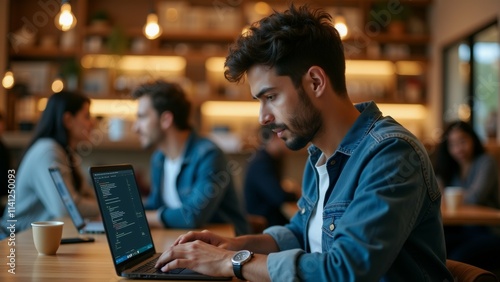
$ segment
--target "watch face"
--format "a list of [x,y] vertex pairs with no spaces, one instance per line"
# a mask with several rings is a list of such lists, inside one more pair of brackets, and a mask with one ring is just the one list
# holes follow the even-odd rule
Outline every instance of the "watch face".
[[236,253],[233,257],[233,261],[236,262],[242,262],[246,260],[251,256],[251,253],[252,252],[244,250],[246,251],[240,251]]

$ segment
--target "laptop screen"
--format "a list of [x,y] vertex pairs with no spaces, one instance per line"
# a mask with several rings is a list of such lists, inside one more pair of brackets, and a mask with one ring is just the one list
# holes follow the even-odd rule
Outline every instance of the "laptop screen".
[[75,204],[71,195],[68,190],[60,171],[58,167],[53,167],[48,169],[58,192],[73,222],[77,229],[81,229],[85,225],[85,221]]
[[108,239],[113,258],[116,265],[151,250],[154,252],[154,247],[146,217],[136,182],[134,173],[131,165],[120,165],[114,166],[92,167],[90,170],[100,207],[103,221],[105,225]]

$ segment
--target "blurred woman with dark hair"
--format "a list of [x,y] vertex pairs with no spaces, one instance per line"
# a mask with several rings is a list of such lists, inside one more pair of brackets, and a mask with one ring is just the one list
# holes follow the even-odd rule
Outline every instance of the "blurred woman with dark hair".
[[[499,177],[497,165],[495,159],[486,152],[480,140],[470,124],[462,121],[457,121],[450,124],[445,131],[441,142],[438,147],[435,169],[439,184],[443,191],[452,185],[464,188],[464,204],[477,205],[500,209]],[[445,232],[448,258],[464,262],[490,270],[497,268],[500,257],[500,230],[482,226],[455,226],[445,228]]]
[[496,208],[500,208],[498,173],[497,165],[493,157],[487,154],[481,142],[471,126],[467,123],[462,121],[457,121],[450,124],[444,132],[443,139],[439,145],[437,153],[436,172],[439,183],[443,189],[448,186],[459,186],[465,188],[465,193],[464,200],[466,204],[470,204],[486,206]]
[[[64,181],[83,216],[97,216],[99,211],[93,190],[84,180],[79,166],[80,162],[76,150],[81,143],[88,141],[93,126],[93,122],[90,116],[90,99],[80,93],[66,92],[61,92],[52,95],[48,100],[46,107],[36,128],[32,139],[20,163],[19,168],[16,172],[16,207],[15,216],[17,220],[16,227],[16,233],[29,227],[31,222],[47,220],[66,215],[66,211],[49,173],[48,167],[58,167],[62,174]],[[4,212],[4,218],[9,217],[7,207]]]

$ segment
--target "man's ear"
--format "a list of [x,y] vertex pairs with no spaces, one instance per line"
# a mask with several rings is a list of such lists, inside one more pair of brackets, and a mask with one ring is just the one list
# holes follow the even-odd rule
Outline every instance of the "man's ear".
[[163,129],[168,129],[171,125],[172,127],[173,121],[173,116],[172,112],[168,111],[164,111],[160,116],[160,127]]
[[308,86],[309,84],[310,90],[314,92],[316,97],[317,97],[321,96],[325,89],[326,88],[327,78],[326,74],[322,68],[318,66],[314,66],[310,67],[306,74],[306,82]]

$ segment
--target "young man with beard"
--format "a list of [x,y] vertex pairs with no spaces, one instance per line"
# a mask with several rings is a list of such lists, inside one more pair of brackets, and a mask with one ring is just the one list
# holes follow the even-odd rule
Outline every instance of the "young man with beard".
[[302,196],[298,202],[299,210],[288,225],[267,228],[263,234],[229,238],[224,238],[209,232],[191,232],[181,236],[158,260],[157,267],[164,271],[179,267],[186,267],[209,275],[232,276],[253,281],[453,281],[446,267],[445,248],[440,209],[440,192],[426,151],[415,137],[390,117],[384,117],[374,102],[363,103],[353,106],[347,94],[345,80],[345,62],[342,43],[337,31],[332,27],[330,16],[321,10],[313,10],[306,6],[296,7],[292,5],[287,12],[277,12],[253,25],[248,33],[241,36],[231,48],[225,64],[225,75],[228,80],[238,83],[246,74],[252,96],[260,102],[260,123],[269,127],[292,149],[297,150],[311,144],[302,182]]
[[202,227],[208,223],[229,223],[234,225],[236,234],[248,234],[248,226],[234,186],[231,168],[228,164],[224,154],[213,142],[198,135],[192,128],[189,122],[191,105],[180,86],[176,84],[163,81],[157,81],[152,83],[143,84],[133,92],[134,98],[138,99],[138,106],[137,119],[134,125],[134,131],[138,134],[143,148],[157,148],[151,159],[151,192],[145,203],[145,207],[149,224],[153,227],[185,228],[189,229]]

